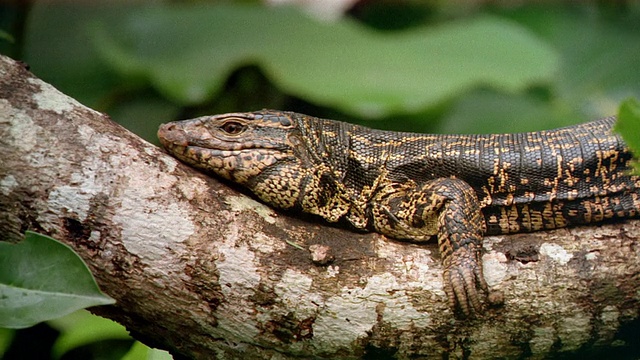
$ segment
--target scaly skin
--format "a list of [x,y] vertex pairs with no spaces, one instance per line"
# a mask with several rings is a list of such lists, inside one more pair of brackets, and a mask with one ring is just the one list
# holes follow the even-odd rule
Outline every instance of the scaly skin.
[[610,118],[556,130],[517,134],[469,135],[434,135],[382,131],[295,113],[265,110],[251,113],[234,113],[169,123],[161,126],[158,135],[164,147],[177,158],[195,167],[244,185],[265,202],[277,208],[294,209],[320,216],[331,223],[344,219],[356,228],[375,231],[390,237],[421,242],[437,236],[444,269],[444,285],[451,306],[467,316],[480,312],[487,300],[488,288],[484,278],[480,259],[483,235],[526,232],[599,222],[607,219],[638,217],[640,212],[640,177],[629,175],[630,153],[623,141],[610,131],[615,119]]

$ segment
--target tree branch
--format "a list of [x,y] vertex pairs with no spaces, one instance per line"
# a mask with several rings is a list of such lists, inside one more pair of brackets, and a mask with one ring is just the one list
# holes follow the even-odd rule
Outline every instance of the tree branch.
[[21,64],[0,56],[0,241],[16,241],[28,229],[51,235],[73,247],[89,265],[104,292],[118,300],[116,305],[92,310],[120,322],[146,343],[192,358],[394,357],[401,358],[434,355],[464,358],[545,357],[558,353],[619,349],[634,349],[624,330],[637,331],[640,290],[640,221],[634,220],[621,223],[485,239],[484,271],[489,285],[505,294],[505,307],[489,309],[483,317],[473,320],[455,320],[447,306],[442,284],[442,272],[435,245],[418,245],[389,240],[377,234],[361,234],[276,212],[225,185],[186,166],[111,121],[106,115],[88,109],[30,74]]

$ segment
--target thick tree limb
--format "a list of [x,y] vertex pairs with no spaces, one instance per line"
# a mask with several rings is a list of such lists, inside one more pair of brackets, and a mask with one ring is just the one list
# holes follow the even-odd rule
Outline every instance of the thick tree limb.
[[34,77],[20,64],[2,56],[0,68],[0,240],[16,240],[28,229],[46,233],[72,246],[87,261],[103,290],[118,301],[116,305],[93,310],[120,322],[146,342],[184,356],[198,358],[386,357],[409,358],[432,355],[455,358],[546,357],[556,353],[633,348],[626,330],[637,331],[640,296],[640,221],[633,220],[622,223],[485,239],[484,271],[490,286],[505,293],[505,307],[488,310],[484,318],[456,321],[446,304],[436,247],[402,243],[374,234],[360,234],[279,214],[209,177],[190,169],[111,121],[107,116],[90,110]]

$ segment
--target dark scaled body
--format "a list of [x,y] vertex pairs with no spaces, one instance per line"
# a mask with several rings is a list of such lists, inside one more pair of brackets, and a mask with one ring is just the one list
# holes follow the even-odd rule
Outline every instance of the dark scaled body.
[[611,132],[614,117],[556,130],[513,134],[469,135],[435,135],[382,131],[295,113],[265,110],[251,113],[237,113],[197,118],[163,125],[158,134],[163,145],[171,154],[192,165],[244,185],[265,202],[278,208],[295,209],[318,215],[331,222],[345,219],[356,228],[375,231],[394,238],[421,242],[437,236],[444,267],[444,283],[450,304],[468,315],[479,312],[488,289],[482,273],[480,255],[483,235],[526,232],[599,222],[606,219],[638,217],[640,213],[640,177],[629,175],[630,152],[620,138]]

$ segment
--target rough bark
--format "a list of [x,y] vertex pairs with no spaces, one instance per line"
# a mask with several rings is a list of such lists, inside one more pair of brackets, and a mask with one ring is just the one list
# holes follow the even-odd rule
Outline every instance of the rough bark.
[[180,163],[97,112],[87,108],[31,75],[21,64],[1,56],[0,60],[0,240],[16,241],[28,229],[50,235],[72,246],[88,263],[104,292],[118,300],[116,305],[92,310],[120,322],[146,343],[192,358],[377,358],[394,357],[402,359],[431,356],[455,358],[544,358],[555,354],[574,355],[581,352],[635,350],[640,294],[640,221],[634,220],[620,223],[510,236],[489,237],[485,239],[484,272],[491,287],[505,293],[505,305],[473,320],[455,320],[446,303],[436,247],[392,241],[376,234],[358,234],[310,219],[303,220],[274,211],[229,187]]

